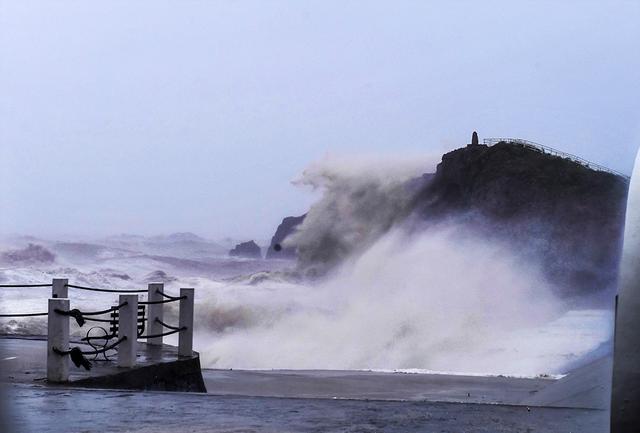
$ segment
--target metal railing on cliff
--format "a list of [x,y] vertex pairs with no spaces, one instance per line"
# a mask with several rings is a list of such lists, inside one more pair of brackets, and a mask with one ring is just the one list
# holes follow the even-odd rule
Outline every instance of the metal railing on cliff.
[[501,142],[518,144],[532,150],[559,157],[570,160],[590,169],[610,173],[624,178],[629,180],[630,176],[620,172],[601,165],[587,160],[578,156],[564,152],[558,150],[541,144],[526,140],[517,138],[508,138],[502,137],[500,138],[484,138],[483,143],[488,146],[491,146]]

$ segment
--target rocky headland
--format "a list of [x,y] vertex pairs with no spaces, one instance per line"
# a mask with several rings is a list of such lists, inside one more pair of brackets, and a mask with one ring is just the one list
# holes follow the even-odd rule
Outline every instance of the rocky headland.
[[[593,169],[582,163],[517,142],[500,142],[493,145],[472,144],[445,154],[435,171],[407,181],[399,191],[408,196],[405,205],[399,206],[383,228],[383,232],[401,223],[413,230],[420,230],[449,221],[460,223],[482,236],[511,244],[518,253],[542,263],[545,275],[563,295],[572,296],[615,288],[621,245],[628,179],[615,173]],[[294,246],[295,232],[305,229],[304,216],[283,219],[273,238],[266,257],[297,257],[300,269],[312,267],[326,271],[358,247],[326,232],[314,242]],[[370,206],[365,210],[369,215],[390,210]]]

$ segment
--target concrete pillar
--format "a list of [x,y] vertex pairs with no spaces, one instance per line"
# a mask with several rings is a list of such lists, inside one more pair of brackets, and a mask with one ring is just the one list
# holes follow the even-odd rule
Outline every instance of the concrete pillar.
[[[147,335],[155,335],[163,333],[165,328],[160,324],[156,320],[164,321],[163,314],[164,308],[164,304],[150,304],[146,307],[148,308],[147,317]],[[163,300],[163,296],[158,291],[164,292],[164,283],[152,283],[148,285],[148,301],[159,301]],[[163,345],[163,337],[155,337],[147,339],[147,344],[154,345]]]
[[54,352],[53,348],[63,351],[69,350],[69,317],[55,312],[55,308],[64,311],[69,311],[69,299],[51,299],[48,300],[48,327],[47,350],[47,380],[52,383],[61,382],[67,382],[69,378],[69,355],[61,355]]
[[180,300],[179,311],[179,328],[185,327],[187,328],[179,333],[178,355],[192,357],[193,337],[194,309],[194,288],[180,288],[180,296],[185,298]]
[[68,298],[68,289],[67,285],[68,283],[68,279],[53,279],[52,284],[52,298]]
[[118,322],[118,338],[127,337],[127,339],[118,345],[118,367],[132,367],[136,365],[137,345],[137,325],[138,295],[133,295],[119,295],[119,302],[120,305],[126,302],[127,304],[119,309]]

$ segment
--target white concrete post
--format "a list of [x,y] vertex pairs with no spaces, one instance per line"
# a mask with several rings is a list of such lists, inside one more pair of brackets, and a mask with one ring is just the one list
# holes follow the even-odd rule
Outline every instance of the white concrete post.
[[136,365],[137,345],[137,322],[138,300],[138,295],[119,295],[119,305],[127,304],[119,308],[118,323],[118,338],[126,337],[126,340],[122,342],[117,346],[118,350],[118,367],[132,367]]
[[194,309],[194,288],[180,288],[180,296],[185,298],[180,300],[179,311],[179,328],[187,328],[179,333],[178,355],[192,357],[193,337]]
[[67,285],[68,283],[68,279],[53,279],[52,284],[52,298],[68,298],[68,289]]
[[[148,306],[147,319],[147,335],[155,335],[163,333],[163,326],[155,320],[164,321],[163,314],[164,308],[164,304],[149,304]],[[163,301],[163,296],[157,291],[164,292],[164,283],[152,283],[148,285],[148,301],[152,302],[157,301]],[[147,344],[154,345],[163,345],[163,337],[155,337],[147,339]]]
[[55,308],[64,311],[69,311],[69,299],[51,299],[48,300],[48,327],[47,350],[47,380],[52,383],[59,382],[67,382],[69,378],[69,355],[61,355],[54,352],[53,348],[63,351],[69,350],[69,317],[55,312]]

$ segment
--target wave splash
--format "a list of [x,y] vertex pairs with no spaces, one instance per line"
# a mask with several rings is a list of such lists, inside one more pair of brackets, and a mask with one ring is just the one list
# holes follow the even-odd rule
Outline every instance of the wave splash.
[[396,228],[383,236],[362,254],[348,260],[326,280],[310,285],[265,282],[257,286],[225,288],[211,292],[211,297],[200,301],[197,316],[206,318],[197,334],[204,366],[215,368],[275,369],[419,369],[533,376],[541,374],[562,373],[564,365],[590,351],[610,337],[610,312],[567,312],[555,298],[549,285],[534,264],[522,261],[506,246],[468,235],[463,227],[452,225],[428,230],[416,235]]

